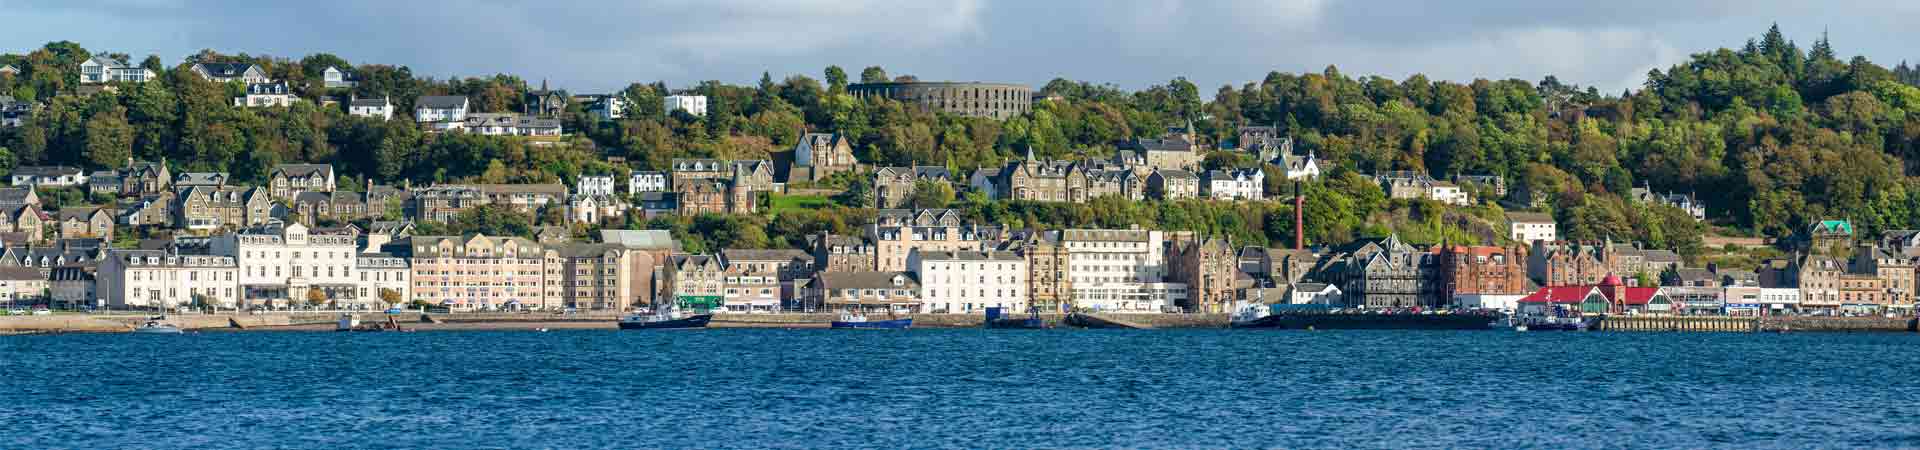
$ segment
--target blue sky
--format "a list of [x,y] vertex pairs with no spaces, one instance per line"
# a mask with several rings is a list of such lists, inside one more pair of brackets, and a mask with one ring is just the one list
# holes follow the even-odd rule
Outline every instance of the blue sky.
[[767,70],[777,79],[797,73],[819,78],[823,67],[836,63],[854,74],[869,64],[925,79],[1023,82],[1037,86],[1057,76],[1137,89],[1185,75],[1209,94],[1222,84],[1240,85],[1263,78],[1268,71],[1304,72],[1335,65],[1348,75],[1378,74],[1399,80],[1418,72],[1435,79],[1514,78],[1537,80],[1547,74],[1613,92],[1640,85],[1648,69],[1666,67],[1696,52],[1740,45],[1775,21],[1805,48],[1825,30],[1843,56],[1860,54],[1889,66],[1903,59],[1920,61],[1911,24],[1920,23],[1920,0],[1865,0],[1846,2],[1615,0],[1606,2],[1345,0],[1196,1],[1154,0],[647,0],[622,2],[462,0],[341,0],[293,3],[214,0],[0,0],[9,30],[0,33],[0,48],[20,53],[54,40],[74,40],[92,50],[159,55],[170,65],[201,48],[296,58],[314,52],[332,52],[353,62],[407,65],[419,74],[441,77],[510,73],[577,92],[607,91],[634,82],[663,80],[676,88],[707,79],[749,84]]

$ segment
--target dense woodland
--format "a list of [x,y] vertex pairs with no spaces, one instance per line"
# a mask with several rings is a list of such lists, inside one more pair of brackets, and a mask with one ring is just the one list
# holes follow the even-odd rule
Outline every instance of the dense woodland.
[[[1892,70],[1859,57],[1843,59],[1824,37],[1804,49],[1775,28],[1737,48],[1699,53],[1683,64],[1650,72],[1644,87],[1615,95],[1556,79],[1435,81],[1418,74],[1403,80],[1344,74],[1332,66],[1318,73],[1270,73],[1256,82],[1216,88],[1209,99],[1183,77],[1138,91],[1056,78],[1040,91],[1057,99],[1037,102],[1030,114],[1002,121],[944,116],[884,99],[857,99],[845,93],[847,83],[913,78],[869,66],[856,75],[830,66],[819,75],[763,76],[755,86],[710,82],[670,89],[663,83],[635,83],[620,92],[634,105],[626,119],[597,122],[573,106],[564,121],[568,145],[534,151],[522,138],[423,133],[403,117],[419,95],[467,95],[478,112],[519,111],[534,83],[512,75],[442,80],[415,76],[408,67],[351,62],[323,53],[296,59],[203,51],[169,67],[151,55],[138,63],[161,74],[157,82],[120,86],[118,91],[76,96],[78,63],[94,55],[73,42],[55,42],[24,55],[0,55],[0,62],[24,70],[16,77],[0,75],[0,93],[45,104],[24,127],[0,130],[0,166],[63,164],[108,169],[132,158],[168,161],[179,170],[228,170],[238,179],[258,181],[277,162],[330,161],[343,171],[342,187],[356,190],[365,176],[384,182],[569,182],[579,174],[662,168],[674,157],[763,158],[791,147],[803,131],[837,131],[853,138],[859,159],[878,165],[945,165],[962,173],[1021,157],[1028,148],[1044,158],[1107,158],[1120,140],[1154,136],[1191,121],[1208,144],[1232,148],[1237,126],[1276,125],[1332,168],[1328,176],[1304,187],[1309,241],[1334,244],[1395,231],[1417,242],[1491,242],[1504,207],[1552,211],[1566,238],[1632,240],[1697,256],[1706,228],[1734,235],[1786,236],[1816,217],[1851,217],[1866,231],[1920,227],[1920,71],[1903,62]],[[1085,205],[994,202],[963,192],[916,203],[963,208],[978,219],[1021,226],[1147,226],[1196,230],[1254,244],[1291,241],[1291,205],[1285,202],[1248,203],[1095,201]],[[774,209],[764,216],[675,218],[631,225],[683,230],[693,248],[791,246],[806,232],[854,230],[870,218],[859,195],[847,195],[836,208]],[[1505,175],[1512,192],[1501,203],[1450,209],[1427,202],[1390,201],[1359,173],[1415,169],[1443,178],[1458,174]],[[257,62],[308,100],[289,109],[252,109],[229,106],[244,87],[206,82],[186,68],[198,61]],[[1676,209],[1634,202],[1625,195],[1632,187],[1696,194],[1708,205],[1709,225],[1697,224]],[[319,99],[386,95],[398,105],[396,120],[384,122],[350,117]],[[660,97],[675,93],[708,95],[711,113],[703,117],[663,112]],[[328,66],[350,67],[362,80],[355,89],[328,91],[318,76]],[[1260,165],[1249,156],[1223,150],[1205,159],[1211,167]],[[1290,194],[1294,188],[1269,175],[1269,194]],[[830,186],[861,192],[863,181],[850,176]]]

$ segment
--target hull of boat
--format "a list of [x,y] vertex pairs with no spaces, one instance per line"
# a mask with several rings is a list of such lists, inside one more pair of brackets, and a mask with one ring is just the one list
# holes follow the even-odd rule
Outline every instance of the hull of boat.
[[900,319],[859,322],[851,322],[835,321],[831,323],[831,328],[836,329],[909,329],[913,323],[911,318]]
[[1254,320],[1231,324],[1232,328],[1314,329],[1318,330],[1367,329],[1485,330],[1492,329],[1492,319],[1486,316],[1462,314],[1277,314]]
[[693,329],[706,328],[713,316],[709,314],[703,314],[679,319],[655,322],[631,322],[623,321],[618,323],[620,330],[665,329]]
[[137,328],[132,332],[136,334],[183,334],[183,331],[177,328]]
[[987,322],[986,327],[996,329],[1043,329],[1047,328],[1046,324],[1041,318],[1025,318],[1023,319],[1000,319]]

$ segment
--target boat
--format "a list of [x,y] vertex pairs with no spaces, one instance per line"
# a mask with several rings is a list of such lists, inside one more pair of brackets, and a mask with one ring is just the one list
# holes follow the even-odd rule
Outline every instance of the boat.
[[1262,321],[1271,315],[1271,309],[1268,304],[1248,304],[1235,313],[1230,317],[1229,328],[1258,328]]
[[836,329],[909,329],[912,324],[912,318],[905,318],[882,320],[869,320],[864,314],[856,312],[844,312],[839,315],[839,319],[831,322],[831,328]]
[[637,312],[621,319],[618,324],[619,329],[626,330],[657,329],[702,329],[707,327],[713,316],[709,314],[703,314],[688,316],[683,316],[676,310],[672,308],[660,308],[650,313]]
[[183,334],[182,330],[176,326],[163,322],[164,317],[153,317],[143,324],[134,329],[132,333],[145,334]]
[[1440,313],[1410,309],[1404,310],[1370,310],[1336,307],[1329,305],[1306,305],[1274,304],[1264,315],[1256,311],[1241,311],[1230,324],[1234,328],[1288,329],[1311,330],[1371,329],[1484,330],[1493,328],[1498,321],[1491,315],[1467,312]]
[[1037,308],[1030,308],[1028,317],[1018,318],[1005,314],[1005,309],[1000,307],[988,307],[986,311],[986,318],[984,323],[987,328],[1002,329],[1045,329],[1049,327],[1041,317]]
[[337,322],[336,331],[346,332],[349,331],[354,331],[358,328],[360,328],[360,322],[357,316],[350,314],[341,314]]

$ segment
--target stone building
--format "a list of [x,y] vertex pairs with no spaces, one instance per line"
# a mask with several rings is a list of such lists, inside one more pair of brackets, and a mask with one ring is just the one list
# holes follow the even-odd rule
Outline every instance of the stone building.
[[823,272],[873,271],[876,266],[876,250],[873,244],[860,237],[822,233],[808,238],[817,270]]
[[1162,170],[1155,170],[1147,178],[1147,197],[1163,200],[1172,200],[1197,198],[1200,194],[1198,177],[1189,171],[1177,169],[1166,169]]
[[1119,143],[1115,158],[1115,162],[1139,172],[1147,172],[1155,170],[1177,169],[1191,172],[1201,169],[1201,163],[1204,155],[1196,136],[1192,133],[1193,127],[1190,121],[1185,129],[1177,128],[1171,130],[1162,138],[1137,138]]
[[907,271],[911,254],[916,250],[925,251],[982,251],[981,237],[975,227],[961,225],[959,211],[947,209],[913,211],[910,215],[904,210],[883,211],[878,221],[867,228],[867,236],[875,249],[875,263],[878,271]]
[[1435,282],[1440,265],[1436,254],[1417,250],[1393,235],[1386,238],[1365,241],[1348,254],[1343,276],[1342,290],[1348,305],[1375,308],[1439,307],[1445,305],[1440,284]]
[[[726,268],[728,280],[728,310],[738,312],[750,308],[761,311],[801,308],[798,302],[798,285],[812,276],[814,260],[811,254],[801,250],[791,249],[725,249],[719,254]],[[735,302],[735,297],[752,300]],[[737,304],[743,306],[739,311],[732,307]],[[773,288],[771,292],[761,292],[769,287]]]
[[935,111],[969,117],[981,117],[999,120],[1023,115],[1030,111],[1033,93],[1030,87],[1015,84],[966,82],[909,82],[860,83],[847,86],[848,93],[860,98],[881,97],[916,105]]
[[269,188],[274,199],[287,200],[302,192],[317,192],[330,193],[335,190],[336,179],[333,167],[328,164],[282,164],[275,167],[269,175]]
[[850,140],[846,136],[836,133],[807,133],[801,137],[800,142],[793,148],[793,156],[787,173],[788,181],[804,181],[815,182],[837,173],[853,171],[858,165]]
[[875,198],[874,207],[879,208],[899,208],[907,206],[915,192],[917,184],[921,182],[940,183],[951,186],[954,179],[953,174],[943,166],[915,166],[911,167],[883,167],[876,170],[874,176],[873,191]]
[[1527,251],[1525,247],[1469,246],[1443,245],[1432,250],[1439,258],[1439,280],[1442,299],[1454,305],[1499,309],[1513,309],[1518,299],[1532,292],[1527,280]]
[[669,261],[664,279],[666,286],[666,291],[676,307],[682,310],[698,312],[712,312],[724,310],[725,297],[724,292],[727,274],[720,258],[714,255],[673,255]]
[[227,187],[191,187],[182,189],[176,196],[177,205],[174,209],[177,215],[175,226],[194,231],[208,231],[224,227],[236,229],[262,224],[273,218],[273,204],[264,188],[231,186]]
[[1069,260],[1060,231],[1036,230],[1021,230],[1010,235],[1004,249],[1015,251],[1027,260],[1028,274],[1028,295],[1034,306],[1047,311],[1062,311],[1062,306],[1072,303],[1072,287],[1071,280],[1067,273]]
[[746,184],[722,179],[700,179],[677,184],[676,199],[677,214],[691,216],[705,213],[726,214],[748,214],[757,211],[757,197]]
[[1171,240],[1167,257],[1167,282],[1186,284],[1187,294],[1185,301],[1176,305],[1188,313],[1230,313],[1236,298],[1234,284],[1239,273],[1233,247],[1223,238],[1207,238],[1203,239],[1185,237]]

